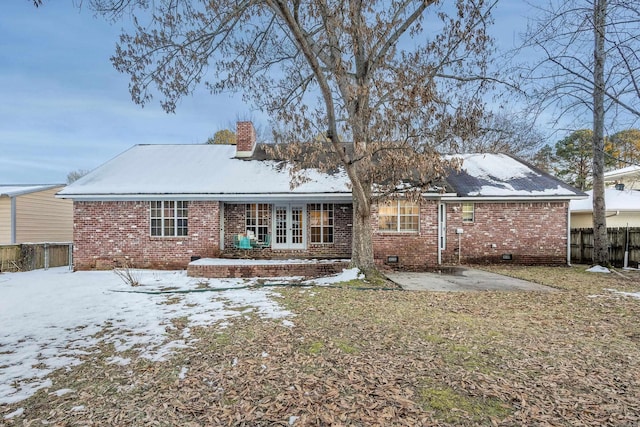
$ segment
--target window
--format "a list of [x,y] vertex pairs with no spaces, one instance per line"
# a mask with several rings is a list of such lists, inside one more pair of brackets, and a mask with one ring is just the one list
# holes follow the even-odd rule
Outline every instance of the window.
[[268,234],[268,229],[270,205],[266,204],[246,204],[246,220],[245,227],[248,234],[253,234],[260,241],[264,242],[267,234]]
[[474,222],[474,203],[462,203],[462,221],[465,222],[469,223],[470,222]]
[[406,232],[419,230],[419,206],[411,202],[400,200],[402,201],[396,201],[384,203],[379,206],[379,231],[385,231]]
[[184,236],[188,236],[188,202],[184,201],[152,201],[150,207],[150,216],[151,236],[169,237]]
[[311,243],[333,243],[334,239],[334,205],[330,203],[323,204],[313,204],[309,205]]

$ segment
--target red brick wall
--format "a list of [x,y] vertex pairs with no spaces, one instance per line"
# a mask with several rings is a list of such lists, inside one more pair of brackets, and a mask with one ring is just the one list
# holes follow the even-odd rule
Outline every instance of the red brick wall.
[[[458,263],[458,236],[455,229],[461,228],[464,232],[461,236],[461,263],[485,263],[508,262],[522,264],[565,264],[567,247],[567,202],[537,202],[499,203],[474,203],[474,223],[462,223],[462,208],[460,203],[447,203],[447,235],[446,248],[442,256],[443,263]],[[502,254],[512,254],[513,261],[502,261]]]
[[[309,206],[307,205],[306,229],[307,235],[307,249],[301,250],[266,249],[258,251],[252,251],[250,254],[252,258],[264,259],[277,258],[281,259],[306,257],[311,258],[350,258],[351,254],[352,212],[351,204],[336,204],[334,206],[334,244],[311,244],[310,239],[310,229]],[[225,230],[224,237],[224,255],[231,257],[246,255],[246,250],[233,250],[233,235],[245,233],[246,216],[246,204],[224,204],[224,226]],[[272,205],[270,205],[269,222],[269,231],[273,239],[272,212]]]
[[[189,205],[189,235],[185,237],[151,237],[149,230],[149,202],[74,202],[74,267],[79,270],[98,268],[109,268],[126,263],[133,267],[156,268],[185,268],[193,257],[219,257],[219,203],[214,201],[191,201]],[[458,236],[455,232],[458,227],[464,231],[461,237],[461,263],[504,262],[501,254],[513,254],[513,263],[530,264],[566,264],[566,229],[568,202],[536,202],[532,203],[475,203],[475,222],[462,224],[461,203],[447,203],[446,248],[442,255],[443,264],[454,264],[458,262]],[[377,264],[384,265],[388,256],[399,256],[399,263],[388,267],[417,270],[437,267],[437,218],[438,202],[425,200],[420,207],[420,230],[414,233],[378,232],[377,211],[375,206],[372,218],[374,255]],[[351,256],[352,208],[350,204],[334,204],[334,244],[308,244],[307,250],[264,250],[251,252],[251,258],[278,258],[301,257],[347,258]],[[225,256],[242,255],[233,250],[232,235],[245,232],[245,204],[225,204]]]
[[190,201],[188,209],[188,236],[180,237],[150,237],[150,203],[139,201],[115,202],[84,202],[74,201],[74,268],[78,270],[111,268],[126,264],[132,267],[143,268],[186,268],[192,256],[213,257],[219,255],[219,203],[214,201]]
[[[379,231],[378,226],[377,206],[373,207],[372,223],[373,231],[374,257],[377,264],[392,268],[411,270],[423,270],[437,264],[437,201],[426,200],[421,203],[419,215],[419,232],[405,232],[401,233],[395,232]],[[400,261],[396,264],[386,264],[387,256],[398,256]]]

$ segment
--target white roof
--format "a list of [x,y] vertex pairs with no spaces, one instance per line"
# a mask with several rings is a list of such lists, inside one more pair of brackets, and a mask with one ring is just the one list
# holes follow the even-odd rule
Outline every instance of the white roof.
[[640,175],[640,166],[632,165],[627,167],[610,171],[604,173],[604,178],[607,180],[612,180],[628,176],[636,175]]
[[[613,188],[607,188],[605,191],[605,203],[607,211],[636,211],[640,212],[640,191],[632,190],[617,190]],[[593,189],[585,192],[590,196],[586,199],[578,200],[572,200],[570,203],[570,212],[592,212],[593,208]]]
[[57,187],[62,186],[62,184],[43,184],[41,185],[0,185],[0,197],[14,197],[35,192],[42,191]]
[[[194,145],[136,145],[68,186],[58,193],[59,197],[81,200],[116,200],[175,199],[188,200],[214,198],[221,201],[282,200],[301,198],[308,200],[351,200],[350,181],[344,172],[330,174],[312,170],[306,171],[307,182],[292,189],[290,170],[284,163],[271,160],[235,159],[236,147],[231,145],[218,145],[198,144]],[[468,154],[459,156],[464,160],[462,173],[453,172],[446,179],[459,197],[507,199],[524,198],[566,199],[584,197],[582,193],[552,177],[512,157],[501,154]]]
[[341,196],[352,198],[348,179],[345,173],[327,174],[313,170],[307,171],[308,182],[291,189],[289,169],[275,161],[235,159],[236,146],[230,145],[219,145],[199,144],[195,145],[136,145],[65,188],[57,195],[75,199],[126,199],[165,196],[189,199],[215,195],[218,200],[230,200],[241,197],[243,201],[253,196],[259,196],[272,198],[316,195],[318,197]]

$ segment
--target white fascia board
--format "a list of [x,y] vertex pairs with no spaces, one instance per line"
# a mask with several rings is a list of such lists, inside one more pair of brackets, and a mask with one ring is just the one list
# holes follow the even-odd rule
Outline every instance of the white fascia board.
[[443,200],[457,197],[456,193],[424,193],[423,192],[422,197],[427,198],[441,199]]
[[287,193],[227,194],[177,194],[173,193],[171,194],[56,194],[57,198],[71,199],[77,201],[143,201],[166,200],[186,201],[209,200],[227,202],[284,201],[295,201],[300,200],[313,202],[314,201],[325,201],[348,202],[352,201],[352,197],[351,193]]

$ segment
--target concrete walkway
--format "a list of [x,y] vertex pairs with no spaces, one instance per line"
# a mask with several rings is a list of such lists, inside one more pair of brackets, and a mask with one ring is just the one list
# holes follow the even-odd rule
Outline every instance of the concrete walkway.
[[556,291],[556,289],[526,281],[484,271],[462,267],[444,267],[441,273],[435,272],[399,272],[387,273],[386,276],[405,290],[428,291],[442,291],[446,292],[467,291]]

